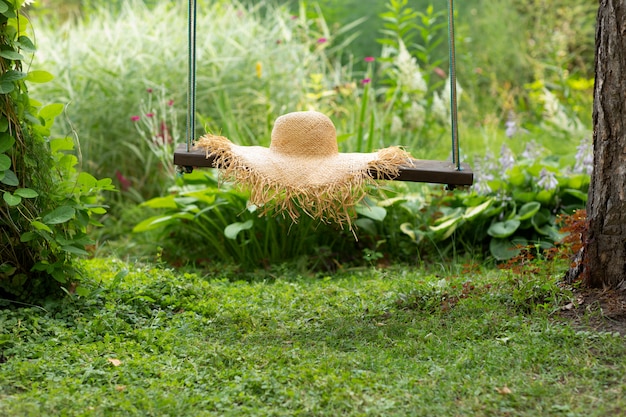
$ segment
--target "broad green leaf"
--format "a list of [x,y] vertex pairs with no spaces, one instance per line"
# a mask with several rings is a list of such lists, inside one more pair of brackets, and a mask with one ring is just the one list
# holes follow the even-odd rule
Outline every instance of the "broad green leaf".
[[[8,120],[5,116],[0,116],[0,132],[7,132],[8,128],[9,125]],[[12,138],[12,136],[6,133],[4,135],[0,136],[0,143],[2,143],[2,139],[5,135]],[[4,152],[5,149],[0,152]]]
[[35,70],[29,72],[26,77],[26,80],[30,82],[37,83],[45,83],[50,81],[55,78],[54,77],[53,75],[46,71],[40,70]]
[[477,206],[472,207],[468,207],[463,215],[463,219],[470,220],[477,216],[486,210],[491,204],[493,200],[491,199],[490,199]]
[[239,222],[233,223],[227,226],[224,230],[224,234],[226,238],[234,240],[241,231],[248,230],[252,228],[254,223],[252,219],[245,222]]
[[0,81],[5,82],[13,82],[22,79],[26,77],[26,74],[20,71],[10,70],[9,70],[0,76]]
[[36,48],[34,44],[31,40],[31,39],[26,36],[22,35],[23,36],[19,36],[17,42],[19,47],[23,50],[28,53],[32,53],[36,52]]
[[[4,133],[0,135],[0,153],[3,153],[10,149],[15,143],[15,141],[14,137],[7,133]],[[0,119],[0,131],[5,131],[8,127],[8,122],[4,119]],[[6,126],[2,123],[5,122]],[[1,129],[4,127],[4,130]]]
[[357,218],[354,222],[354,223],[358,228],[358,232],[365,232],[365,234],[374,235],[376,235],[376,225],[373,220],[369,218],[361,217],[362,218]]
[[11,60],[24,60],[24,56],[19,53],[15,51],[11,50],[1,50],[0,53],[0,57]]
[[62,206],[55,209],[46,215],[42,219],[45,224],[51,225],[64,223],[70,220],[75,216],[76,212],[74,208],[70,206]]
[[507,260],[512,258],[516,256],[520,253],[522,248],[528,244],[526,240],[522,238],[517,238],[512,240],[506,239],[493,238],[495,239],[491,239],[489,246],[490,252],[497,260]]
[[6,154],[2,153],[0,155],[0,171],[4,171],[10,169],[11,165],[11,160]]
[[550,220],[551,216],[551,214],[549,210],[545,208],[544,208],[540,210],[531,218],[532,223],[535,228],[541,227],[542,226]]
[[40,109],[38,116],[46,120],[51,120],[63,113],[64,105],[59,103],[52,103]]
[[15,89],[15,85],[11,82],[8,82],[4,81],[5,82],[0,82],[0,94],[7,94],[11,92]]
[[376,221],[383,221],[386,216],[387,212],[385,208],[373,205],[369,206],[364,205],[360,205],[355,208],[357,213],[364,216]]
[[570,195],[579,199],[583,202],[587,202],[588,196],[588,194],[579,190],[573,189],[567,189],[563,191],[565,192],[565,193]]
[[30,222],[31,226],[38,230],[42,230],[51,233],[53,233],[52,229],[47,225],[39,221],[35,220],[34,220]]
[[143,232],[167,226],[168,225],[179,219],[193,220],[194,217],[193,214],[187,213],[176,213],[178,214],[170,215],[154,216],[147,219],[143,221],[138,224],[133,228],[133,232]]
[[535,215],[539,210],[541,208],[541,204],[540,203],[535,201],[536,202],[530,202],[525,204],[521,207],[517,216],[517,219],[521,221],[528,219]]
[[86,172],[81,172],[78,176],[76,181],[78,186],[85,190],[89,190],[97,186],[97,181],[95,177],[94,177],[90,174]]
[[521,222],[516,219],[512,219],[501,222],[496,222],[491,225],[487,231],[488,235],[498,238],[505,238],[511,236],[519,227]]
[[60,151],[70,150],[74,150],[74,140],[70,137],[64,137],[62,138],[57,138],[50,140],[50,147],[52,154]]
[[65,245],[67,246],[62,246],[61,248],[63,251],[77,255],[89,255],[89,253],[82,248],[70,245]]
[[8,11],[9,10],[9,6],[5,3],[1,1],[0,2],[0,13],[4,13]]
[[39,196],[39,194],[34,190],[26,188],[20,188],[16,190],[15,189],[14,194],[24,198],[35,198]]
[[154,208],[174,209],[178,207],[178,206],[173,195],[163,197],[156,197],[142,203],[142,206]]
[[36,237],[37,239],[37,234],[31,231],[23,233],[20,237],[20,242],[25,243],[34,240]]
[[19,184],[19,180],[15,174],[12,170],[6,170],[2,172],[4,172],[4,176],[0,181],[1,182],[5,184],[10,186],[17,187]]
[[20,204],[22,200],[21,196],[17,196],[5,191],[3,194],[3,198],[6,203],[10,206],[16,206]]

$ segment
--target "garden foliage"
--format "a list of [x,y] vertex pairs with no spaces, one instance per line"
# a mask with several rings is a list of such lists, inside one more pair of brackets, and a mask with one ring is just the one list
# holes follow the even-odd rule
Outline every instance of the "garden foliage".
[[46,82],[53,78],[49,72],[28,69],[36,49],[29,20],[21,13],[22,1],[12,2],[0,1],[0,92],[2,99],[0,119],[0,190],[2,194],[0,223],[2,232],[0,236],[0,292],[12,298],[22,298],[47,295],[77,278],[73,260],[76,255],[87,255],[86,247],[92,243],[87,234],[89,227],[97,223],[93,216],[106,212],[99,195],[100,190],[113,189],[111,179],[98,180],[89,174],[77,171],[78,157],[73,153],[75,145],[72,137],[51,138],[51,129],[55,119],[63,112],[64,105],[57,103],[44,105],[29,95],[28,84]]

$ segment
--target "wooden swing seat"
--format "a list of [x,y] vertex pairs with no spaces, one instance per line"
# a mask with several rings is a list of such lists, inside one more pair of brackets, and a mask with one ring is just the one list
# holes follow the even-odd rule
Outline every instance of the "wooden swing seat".
[[[469,165],[465,163],[460,164],[461,169],[458,171],[456,165],[449,161],[427,160],[413,159],[413,166],[404,166],[400,167],[399,176],[392,178],[378,178],[376,179],[387,180],[444,184],[452,188],[464,186],[469,186],[473,184],[473,173]],[[181,144],[176,149],[174,155],[174,164],[183,168],[185,172],[191,172],[194,167],[215,168],[220,168],[214,165],[214,158],[211,157],[207,158],[205,150],[199,149],[190,149],[188,152],[186,144]]]

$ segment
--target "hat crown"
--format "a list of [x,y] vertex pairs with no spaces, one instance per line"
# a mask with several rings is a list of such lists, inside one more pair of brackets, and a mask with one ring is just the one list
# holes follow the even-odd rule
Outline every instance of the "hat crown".
[[324,157],[338,154],[338,147],[336,137],[336,129],[330,118],[321,113],[313,111],[305,111],[301,112],[295,112],[284,115],[276,119],[271,136],[270,150],[277,153],[292,156]]

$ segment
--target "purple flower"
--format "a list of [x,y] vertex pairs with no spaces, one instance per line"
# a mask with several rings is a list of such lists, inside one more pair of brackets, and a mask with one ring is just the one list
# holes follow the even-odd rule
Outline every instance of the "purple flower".
[[132,116],[131,117],[131,121],[136,122],[140,120],[140,116],[134,115]]
[[318,45],[319,44],[323,44],[327,42],[327,38],[323,37],[322,37],[317,40]]
[[543,167],[539,175],[540,176],[539,180],[537,184],[544,189],[549,191],[556,189],[558,185],[558,181],[554,173],[550,171],[546,170],[547,169]]
[[371,79],[369,78],[364,78],[361,82],[362,85],[365,85],[370,83],[371,81]]

